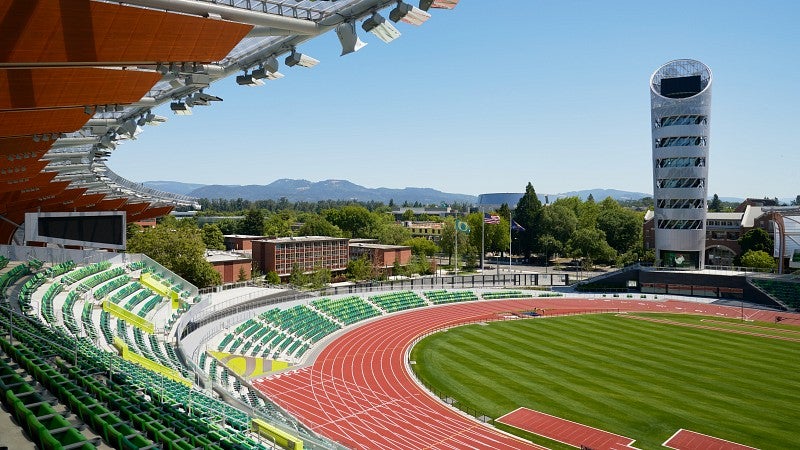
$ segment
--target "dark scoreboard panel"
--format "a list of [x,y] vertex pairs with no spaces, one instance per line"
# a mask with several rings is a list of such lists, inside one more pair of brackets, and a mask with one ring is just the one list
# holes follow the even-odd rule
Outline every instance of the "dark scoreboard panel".
[[41,242],[97,248],[124,249],[126,244],[126,220],[124,212],[99,212],[95,213],[32,213],[26,214],[26,240]]

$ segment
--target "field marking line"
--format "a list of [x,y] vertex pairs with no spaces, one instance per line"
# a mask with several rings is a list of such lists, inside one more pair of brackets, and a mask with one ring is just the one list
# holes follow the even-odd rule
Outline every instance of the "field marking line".
[[679,447],[673,447],[668,445],[670,441],[680,434],[683,433],[700,436],[713,441],[717,443],[726,443],[733,444],[735,449],[742,449],[759,450],[758,448],[749,446],[732,441],[717,437],[694,431],[681,428],[673,434],[673,436],[662,444],[662,446],[676,450],[683,450]]

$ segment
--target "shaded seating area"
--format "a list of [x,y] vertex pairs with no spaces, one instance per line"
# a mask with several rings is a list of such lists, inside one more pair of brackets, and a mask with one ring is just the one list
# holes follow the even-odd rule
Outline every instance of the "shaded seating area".
[[800,282],[796,281],[761,278],[750,278],[749,281],[754,285],[778,300],[790,308],[796,309],[800,308]]
[[502,290],[504,291],[488,292],[484,292],[481,297],[486,300],[507,299],[528,298],[533,297],[536,295],[530,291],[524,292],[520,290]]
[[434,291],[428,291],[424,292],[425,297],[434,304],[444,304],[458,302],[479,300],[474,292],[470,291],[456,291],[436,290]]

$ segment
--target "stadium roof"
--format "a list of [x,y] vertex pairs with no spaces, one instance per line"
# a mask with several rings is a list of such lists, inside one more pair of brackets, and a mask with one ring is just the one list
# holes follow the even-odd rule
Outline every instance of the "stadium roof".
[[[214,81],[234,75],[240,85],[257,85],[280,76],[280,65],[311,67],[318,61],[300,53],[301,44],[334,29],[342,45],[342,56],[364,46],[358,38],[359,27],[388,42],[400,35],[391,21],[418,25],[429,18],[428,7],[451,9],[459,0],[420,0],[419,8],[399,1],[373,0],[129,0],[122,3],[92,0],[12,0],[0,3],[0,220],[0,243],[8,243],[23,220],[25,212],[126,210],[129,222],[164,215],[176,206],[200,207],[193,198],[149,189],[114,174],[104,163],[120,143],[135,138],[145,127],[167,121],[151,112],[154,107],[168,103],[175,114],[190,114],[192,107],[206,106],[222,100],[212,94]],[[391,8],[385,20],[381,15],[382,10]]]

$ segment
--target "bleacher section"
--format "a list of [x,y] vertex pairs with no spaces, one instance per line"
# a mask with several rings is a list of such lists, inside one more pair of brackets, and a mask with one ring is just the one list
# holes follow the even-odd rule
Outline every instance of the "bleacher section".
[[[108,353],[101,352],[86,340],[77,341],[14,314],[14,344],[0,337],[1,349],[62,404],[67,407],[107,444],[115,448],[216,449],[268,449],[267,445],[258,441],[248,433],[251,418],[243,412],[180,383],[172,382]],[[14,388],[13,395],[4,395],[3,399],[26,398],[20,402],[10,402],[12,411],[19,411],[21,422],[43,448],[95,448],[82,434],[68,431],[75,428],[73,424],[59,419],[42,405],[51,403],[37,398],[36,390],[16,371],[18,379],[3,368],[9,365],[0,363],[0,388],[5,392]],[[2,322],[2,328],[8,332],[7,322]],[[28,402],[27,398],[39,400]]]
[[536,294],[530,291],[525,292],[518,290],[503,290],[505,291],[487,292],[483,293],[482,298],[486,300],[509,299],[513,299],[528,298],[536,296]]
[[425,297],[434,304],[444,304],[458,302],[478,300],[478,297],[471,291],[452,291],[438,290],[436,291],[428,291],[424,292]]
[[375,304],[385,312],[390,313],[425,306],[426,304],[424,300],[414,292],[406,291],[401,291],[399,292],[392,292],[385,294],[375,295],[368,298],[368,300]]
[[352,296],[334,300],[327,298],[317,299],[311,303],[314,307],[334,318],[346,326],[351,325],[357,322],[381,315],[380,311],[369,303],[358,296]]
[[749,280],[752,284],[777,299],[789,308],[797,309],[800,308],[800,282],[795,281],[761,278],[750,278]]
[[[69,430],[81,420],[107,444],[115,448],[224,449],[267,449],[248,433],[251,418],[245,412],[190,388],[194,377],[172,343],[166,342],[165,337],[179,317],[200,299],[196,289],[152,262],[118,263],[104,261],[77,268],[72,260],[46,267],[41,261],[31,258],[25,264],[0,260],[0,292],[4,296],[11,287],[24,314],[0,315],[0,331],[14,328],[14,342],[0,338],[0,347],[30,375],[20,375],[29,385],[36,380],[62,403],[55,415],[28,402],[14,402],[10,410],[19,412],[20,423],[29,432],[34,429],[41,448],[93,448],[93,442]],[[201,352],[198,363],[215,385],[233,397],[232,404],[240,404],[248,411],[295,428],[300,436],[314,435],[288,420],[279,409],[250,389],[245,381],[249,379],[228,356],[235,355],[272,359],[273,366],[265,365],[262,373],[283,369],[300,360],[314,345],[344,327],[385,314],[439,304],[480,300],[474,292],[466,290],[419,292],[408,291],[316,299],[308,303],[270,309],[244,322],[213,341],[218,351]],[[518,290],[481,294],[484,299],[531,297]],[[138,270],[152,275],[160,287],[158,294],[139,280]],[[0,388],[6,401],[7,370],[0,353]],[[64,424],[56,416],[67,407],[76,415]],[[181,299],[173,304],[160,293],[176,293]],[[41,413],[47,413],[48,420],[36,422]],[[116,357],[114,347],[126,358]]]

